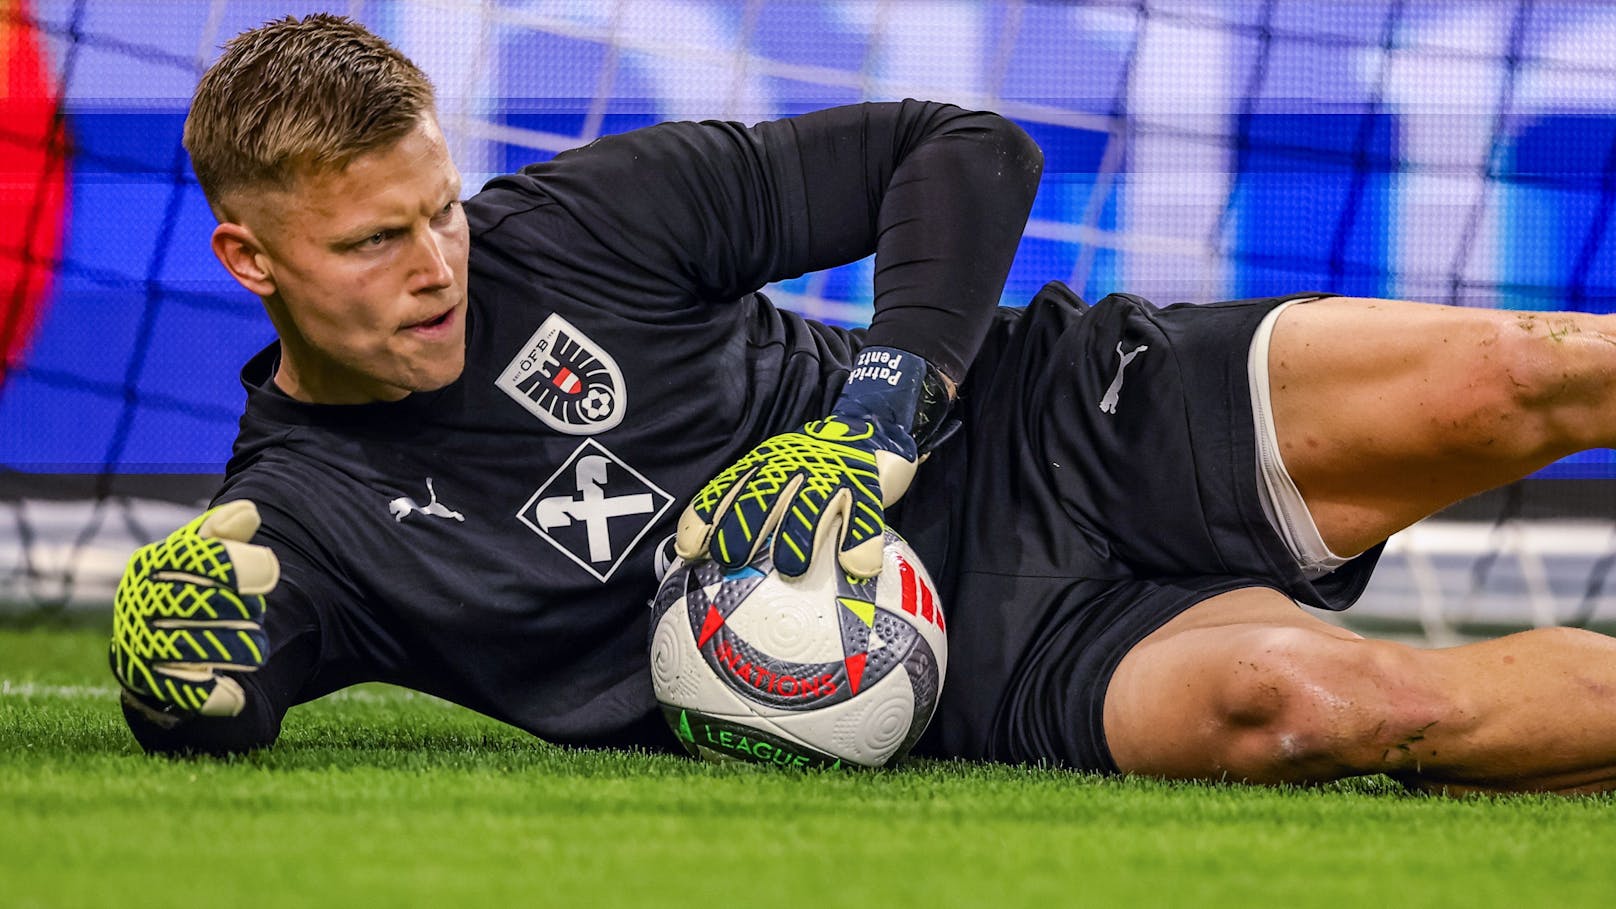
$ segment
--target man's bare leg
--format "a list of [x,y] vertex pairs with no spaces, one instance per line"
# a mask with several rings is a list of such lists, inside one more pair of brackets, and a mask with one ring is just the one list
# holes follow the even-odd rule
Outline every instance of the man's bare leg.
[[1177,617],[1130,652],[1114,675],[1106,699],[1105,727],[1113,759],[1123,771],[1166,777],[1243,780],[1262,783],[1311,782],[1370,773],[1389,773],[1414,785],[1462,790],[1536,790],[1583,792],[1616,788],[1616,639],[1576,629],[1544,629],[1438,651],[1360,637],[1304,613],[1284,595],[1268,588],[1251,588],[1216,596]]
[[1616,445],[1616,317],[1573,313],[1527,313],[1342,297],[1292,306],[1278,318],[1268,356],[1273,412],[1284,465],[1306,500],[1325,543],[1338,555],[1356,554],[1449,504],[1518,479],[1574,451]]
[[[1574,629],[1546,629],[1436,652],[1363,639],[1307,615],[1276,591],[1254,588],[1212,597],[1160,628],[1123,658],[1107,693],[1105,723],[1109,747],[1120,769],[1165,776],[1301,782],[1383,771],[1417,784],[1470,789],[1600,790],[1616,787],[1616,640]],[[1439,307],[1394,301],[1339,299],[1293,306],[1277,322],[1269,357],[1273,411],[1282,455],[1327,545],[1337,554],[1353,555],[1451,502],[1521,477],[1569,452],[1616,443],[1616,319],[1578,314],[1533,314]]]

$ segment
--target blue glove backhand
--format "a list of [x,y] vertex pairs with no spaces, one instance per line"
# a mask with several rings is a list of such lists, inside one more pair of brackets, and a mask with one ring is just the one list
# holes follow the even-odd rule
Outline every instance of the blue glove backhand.
[[797,577],[806,571],[813,554],[834,532],[838,540],[838,558],[844,570],[859,578],[873,577],[881,569],[885,510],[906,492],[920,459],[914,435],[917,422],[928,423],[936,416],[922,411],[929,367],[919,356],[891,348],[875,347],[863,349],[830,416],[769,438],[713,479],[697,495],[681,517],[675,547],[680,556],[690,560],[709,555],[728,571],[746,565],[773,535],[773,563],[784,574]]

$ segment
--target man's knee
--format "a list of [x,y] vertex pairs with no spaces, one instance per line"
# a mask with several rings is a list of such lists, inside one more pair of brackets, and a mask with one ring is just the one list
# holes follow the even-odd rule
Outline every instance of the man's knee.
[[1420,743],[1429,728],[1462,714],[1462,706],[1438,682],[1417,649],[1385,642],[1341,639],[1298,628],[1273,628],[1254,633],[1251,647],[1231,665],[1212,703],[1225,752],[1219,760],[1230,776],[1268,782],[1321,780],[1354,773],[1413,769],[1422,754]]
[[1492,320],[1475,326],[1482,334],[1473,346],[1468,375],[1459,383],[1475,404],[1457,435],[1470,453],[1505,458],[1542,458],[1596,443],[1610,416],[1602,410],[1608,405],[1611,381],[1609,364],[1586,356],[1586,338],[1603,334],[1582,314],[1519,313],[1495,315]]

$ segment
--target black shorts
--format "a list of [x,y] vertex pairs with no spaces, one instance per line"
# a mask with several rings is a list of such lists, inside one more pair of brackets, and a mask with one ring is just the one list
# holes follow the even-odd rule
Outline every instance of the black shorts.
[[1050,284],[1023,310],[1005,310],[961,390],[962,438],[934,453],[893,519],[937,577],[949,619],[949,667],[943,698],[920,753],[1115,771],[1103,734],[1103,699],[1114,668],[1134,645],[1177,614],[1215,594],[1252,586],[1272,587],[1303,603],[1343,610],[1361,594],[1380,552],[1378,547],[1319,580],[1307,580],[1262,511],[1247,364],[1251,338],[1265,314],[1284,301],[1313,294],[1159,308],[1131,295],[1110,295],[1089,309],[1063,285]]

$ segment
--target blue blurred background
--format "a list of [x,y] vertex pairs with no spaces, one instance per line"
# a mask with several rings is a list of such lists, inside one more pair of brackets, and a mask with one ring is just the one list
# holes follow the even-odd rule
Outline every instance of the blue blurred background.
[[[0,43],[16,62],[25,38],[42,56],[45,86],[70,141],[63,214],[25,233],[59,237],[27,344],[16,346],[0,387],[0,468],[37,473],[219,473],[227,456],[243,397],[235,374],[244,360],[273,337],[258,302],[229,280],[207,250],[212,221],[178,141],[195,79],[227,37],[272,17],[328,9],[359,17],[420,62],[438,85],[444,127],[469,186],[601,135],[672,118],[766,119],[839,103],[917,96],[998,110],[1023,124],[1046,150],[1046,177],[1004,299],[1014,306],[1048,279],[1064,279],[1089,298],[1124,289],[1163,303],[1314,290],[1406,297],[1465,305],[1608,312],[1616,307],[1616,253],[1608,226],[1616,190],[1616,9],[1595,3],[1317,2],[712,2],[351,2],[0,0]],[[825,320],[856,323],[868,318],[871,264],[864,261],[773,287],[775,300]],[[1616,477],[1613,453],[1600,450],[1548,468],[1549,477]],[[38,140],[0,126],[0,158]],[[28,289],[0,287],[0,306],[18,307]],[[29,247],[0,244],[0,257],[29,258]]]

